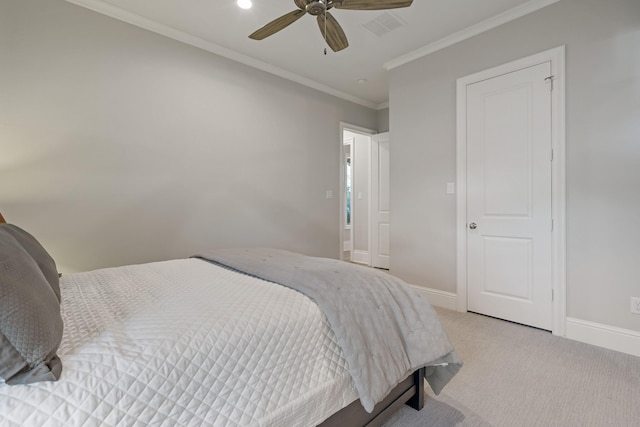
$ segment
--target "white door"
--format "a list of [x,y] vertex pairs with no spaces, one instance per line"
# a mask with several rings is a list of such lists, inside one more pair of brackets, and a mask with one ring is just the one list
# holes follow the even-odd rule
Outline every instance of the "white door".
[[548,78],[551,74],[551,62],[546,62],[476,83],[467,86],[467,285],[468,310],[548,330],[552,329],[552,193],[551,93]]
[[390,183],[389,174],[390,176],[389,147],[390,141],[388,132],[372,136],[371,157],[371,247],[371,264],[373,267],[389,269],[390,261]]

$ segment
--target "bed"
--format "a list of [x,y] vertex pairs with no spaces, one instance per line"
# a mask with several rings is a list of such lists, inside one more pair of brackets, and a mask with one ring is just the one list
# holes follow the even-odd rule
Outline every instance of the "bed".
[[[398,297],[374,290],[375,310],[410,323],[408,334],[390,320],[387,328],[402,341],[423,340],[420,323],[429,318],[424,330],[429,349],[376,349],[394,341],[384,333],[371,333],[373,320],[347,305],[331,309],[322,286],[346,287],[353,278],[364,275],[363,284],[391,278],[370,268],[375,277],[350,264],[269,249],[217,250],[182,259],[67,274],[56,281],[55,263],[31,235],[11,224],[0,224],[0,342],[0,364],[7,365],[6,349],[25,354],[25,343],[15,343],[17,309],[6,304],[15,297],[9,281],[13,274],[20,282],[19,291],[37,281],[38,291],[25,296],[58,308],[40,307],[27,328],[38,329],[40,356],[17,354],[25,360],[19,368],[0,366],[0,426],[135,426],[139,425],[290,426],[378,426],[405,403],[419,410],[424,404],[425,378],[437,393],[451,379],[462,365],[431,307],[405,285]],[[330,280],[308,275],[304,265],[316,266],[329,264]],[[410,298],[416,313],[379,301]],[[29,272],[16,275],[14,254],[19,254]],[[360,335],[371,335],[374,341],[359,343]],[[317,281],[320,291],[303,289]],[[363,325],[336,326],[338,321]],[[336,289],[340,304],[347,299]],[[337,284],[335,277],[350,278]],[[239,264],[248,271],[239,272]]]

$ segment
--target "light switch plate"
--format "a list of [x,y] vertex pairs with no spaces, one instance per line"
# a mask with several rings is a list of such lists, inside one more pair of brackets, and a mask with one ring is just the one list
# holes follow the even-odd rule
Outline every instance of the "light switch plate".
[[449,182],[451,183],[447,183],[447,185],[446,190],[447,194],[455,194],[455,183]]

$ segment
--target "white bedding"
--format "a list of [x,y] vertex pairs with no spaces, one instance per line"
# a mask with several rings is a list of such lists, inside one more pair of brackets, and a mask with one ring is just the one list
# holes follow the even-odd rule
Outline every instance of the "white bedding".
[[193,426],[200,425],[233,426],[314,426],[358,398],[343,355],[327,322],[315,303],[305,296],[288,288],[236,273],[195,258],[100,270],[63,276],[61,283],[65,333],[58,353],[63,363],[62,377],[58,382],[11,386],[0,383],[0,426]]

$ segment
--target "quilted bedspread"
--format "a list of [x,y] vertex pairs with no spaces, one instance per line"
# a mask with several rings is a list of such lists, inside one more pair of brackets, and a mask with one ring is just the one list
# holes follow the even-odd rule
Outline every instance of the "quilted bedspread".
[[100,270],[63,276],[61,283],[65,331],[59,353],[64,367],[59,381],[9,387],[0,381],[0,426],[233,426],[314,426],[358,397],[334,334],[316,304],[296,291],[195,259],[187,259]]
[[231,248],[205,251],[200,257],[262,279],[281,284],[301,292],[316,302],[328,320],[342,350],[363,407],[368,413],[398,384],[418,368],[426,367],[425,378],[437,395],[460,369],[462,364],[431,305],[400,279],[379,270],[332,259],[312,257],[273,248]]

